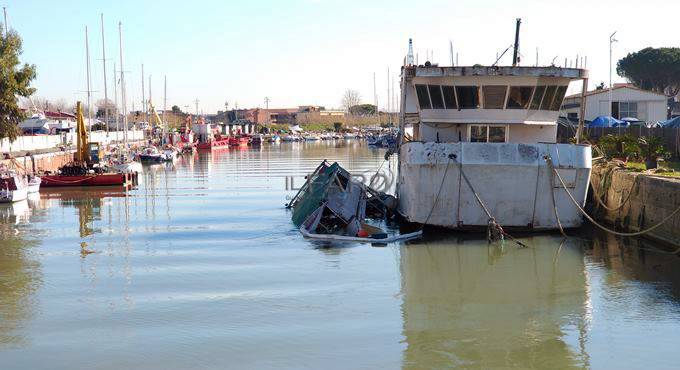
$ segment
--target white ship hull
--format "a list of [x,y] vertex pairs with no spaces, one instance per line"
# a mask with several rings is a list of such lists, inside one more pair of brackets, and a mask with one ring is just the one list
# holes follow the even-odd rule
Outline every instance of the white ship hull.
[[[532,230],[546,230],[558,228],[555,207],[563,228],[581,227],[582,216],[557,179],[553,177],[544,157],[549,155],[558,171],[567,184],[569,190],[581,205],[585,204],[591,169],[591,147],[582,145],[557,144],[479,143],[460,142],[456,143],[408,142],[400,147],[398,185],[399,211],[408,221],[456,229],[487,227],[489,219],[475,198],[473,191],[461,175],[461,169],[496,221],[502,226]],[[555,208],[552,196],[554,190]]]
[[28,194],[28,187],[23,187],[16,190],[10,190],[4,189],[0,190],[0,203],[11,203],[20,201],[26,199]]

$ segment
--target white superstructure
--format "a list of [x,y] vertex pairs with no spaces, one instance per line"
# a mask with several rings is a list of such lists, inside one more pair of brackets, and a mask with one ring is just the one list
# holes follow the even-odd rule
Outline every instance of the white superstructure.
[[402,67],[401,132],[413,132],[410,136],[402,136],[400,141],[398,187],[399,211],[409,221],[452,228],[486,227],[490,219],[475,196],[475,192],[498,223],[503,226],[530,229],[553,229],[558,227],[555,208],[563,227],[578,227],[583,222],[579,212],[553,174],[546,160],[550,159],[571,192],[581,204],[585,203],[591,168],[591,147],[584,145],[556,144],[558,113],[570,82],[587,78],[587,70],[551,67],[499,67],[493,66],[447,67],[431,66],[407,66]]

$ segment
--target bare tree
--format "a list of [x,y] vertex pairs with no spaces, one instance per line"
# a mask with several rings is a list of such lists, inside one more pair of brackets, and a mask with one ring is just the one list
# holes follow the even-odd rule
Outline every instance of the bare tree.
[[95,103],[96,111],[96,117],[102,118],[106,116],[106,110],[108,110],[109,117],[113,116],[114,118],[117,113],[117,108],[113,102],[109,99],[100,99]]
[[351,89],[347,89],[344,94],[341,103],[343,108],[347,113],[351,113],[351,108],[355,106],[360,104],[361,100],[360,93],[356,90]]

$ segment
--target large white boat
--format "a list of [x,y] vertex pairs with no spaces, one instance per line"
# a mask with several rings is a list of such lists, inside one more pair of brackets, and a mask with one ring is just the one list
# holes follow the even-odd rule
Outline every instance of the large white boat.
[[397,189],[400,213],[411,222],[461,229],[487,227],[492,216],[501,226],[533,230],[553,229],[577,227],[582,224],[581,214],[553,172],[553,167],[564,180],[569,191],[581,205],[585,203],[591,170],[591,148],[587,145],[556,143],[558,113],[570,81],[587,80],[588,74],[585,69],[548,67],[492,66],[442,67],[428,63],[419,66],[408,63],[409,57],[402,70],[401,83],[402,101],[400,119],[401,133],[410,133],[400,137]]

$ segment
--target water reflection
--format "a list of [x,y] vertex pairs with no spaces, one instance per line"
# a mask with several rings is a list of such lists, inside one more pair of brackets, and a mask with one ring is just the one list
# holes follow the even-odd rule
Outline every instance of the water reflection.
[[34,294],[42,284],[41,264],[34,254],[33,248],[39,243],[28,235],[25,228],[30,221],[32,209],[40,210],[41,205],[39,199],[32,195],[26,200],[10,204],[0,204],[0,345],[16,346],[25,344],[26,338],[21,334],[21,329],[34,315],[37,303]]
[[400,260],[403,321],[403,333],[407,347],[404,353],[404,368],[448,368],[452,367],[481,368],[567,368],[587,366],[589,358],[578,345],[572,345],[566,341],[567,331],[575,330],[582,342],[587,319],[588,293],[584,262],[580,247],[577,243],[550,236],[537,236],[526,240],[534,247],[528,249],[488,246],[484,240],[446,239],[402,247]]

